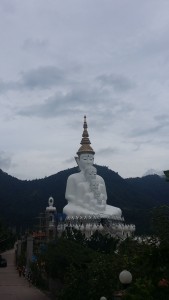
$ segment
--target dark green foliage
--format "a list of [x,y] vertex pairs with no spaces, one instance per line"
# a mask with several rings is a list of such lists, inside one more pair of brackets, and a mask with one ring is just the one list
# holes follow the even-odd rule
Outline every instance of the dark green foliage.
[[154,290],[155,290],[153,285],[151,281],[152,280],[150,280],[146,278],[139,278],[135,280],[135,281],[128,290],[124,298],[124,300],[154,300]]
[[[139,300],[146,299],[150,300],[169,299],[164,297],[167,295],[168,287],[159,287],[159,283],[162,278],[169,279],[169,274],[166,273],[166,269],[169,269],[169,262],[165,260],[165,268],[160,259],[160,249],[157,244],[157,240],[153,238],[149,238],[149,240],[142,239],[142,241],[133,240],[129,238],[122,242],[118,241],[118,244],[112,239],[113,248],[111,248],[111,252],[103,250],[102,244],[104,239],[104,245],[107,245],[109,250],[110,237],[106,236],[97,240],[97,235],[91,239],[91,243],[84,238],[83,244],[78,239],[74,241],[66,235],[57,241],[57,243],[50,245],[46,254],[46,266],[48,274],[62,281],[63,285],[61,290],[57,292],[57,300],[64,300],[75,299],[73,300],[86,299],[97,300],[104,295],[107,299],[111,299],[114,292],[123,288],[120,284],[118,276],[121,271],[125,269],[129,270],[132,273],[133,281],[131,285],[126,291],[126,295],[124,299],[128,300],[137,299]],[[96,240],[97,247],[92,249],[89,247],[94,244],[94,240]]]
[[[110,250],[109,244],[114,245],[114,239],[106,236],[101,239],[101,236],[97,242],[97,248],[95,252],[91,247],[97,235],[96,235],[91,244],[84,238],[82,242],[82,235],[79,240],[77,232],[71,236],[65,235],[56,242],[56,244],[51,244],[48,246],[48,250],[45,255],[46,269],[48,276],[59,279],[64,283],[64,287],[59,294],[59,299],[76,299],[74,300],[83,299],[97,299],[102,294],[106,294],[110,296],[112,293],[112,288],[116,286],[118,279],[116,275],[121,267],[118,263],[118,256],[117,259],[110,255],[103,254],[103,239],[104,241],[104,252],[108,253],[109,252],[106,248],[106,244]],[[110,243],[110,239],[112,239],[113,243]],[[74,241],[72,237],[75,237]],[[112,267],[114,263],[114,269]]]
[[155,208],[154,209],[152,212],[152,225],[154,232],[159,238],[161,243],[163,243],[164,242],[169,244],[169,229],[168,231],[169,225],[169,206],[165,206],[167,205],[163,206],[162,206]]
[[166,175],[166,180],[169,181],[169,170],[165,170],[167,171],[164,171],[165,177]]
[[73,169],[64,171],[52,176],[47,177],[47,178],[29,181],[25,181],[19,180],[7,174],[0,170],[0,217],[4,219],[5,222],[11,226],[16,226],[17,230],[18,231],[22,230],[24,232],[25,230],[34,226],[36,222],[35,218],[39,215],[40,212],[44,212],[48,204],[48,200],[51,195],[54,197],[58,212],[61,212],[66,203],[64,196],[65,192],[67,177],[72,173],[77,171],[77,167]]
[[83,299],[91,299],[95,300],[100,299],[101,295],[105,295],[109,299],[111,299],[113,291],[118,284],[118,279],[116,274],[119,272],[119,268],[118,261],[110,256],[105,256],[104,254],[100,254],[96,252],[91,262],[86,265],[86,268],[82,268],[78,269],[74,266],[71,266],[65,277],[65,282],[64,289],[61,291],[59,299],[76,299],[74,300]]
[[116,250],[116,247],[118,243],[118,239],[113,238],[109,235],[104,235],[97,231],[94,231],[96,232],[92,235],[91,239],[86,241],[87,246],[96,251],[104,253],[110,253]]
[[85,247],[79,242],[68,239],[62,236],[56,244],[49,244],[48,249],[48,250],[45,255],[45,259],[47,268],[46,270],[50,277],[63,279],[66,271],[72,265],[79,270],[80,268],[85,269],[86,265],[87,264],[91,261],[93,253],[89,248]]
[[[165,235],[162,229],[168,220],[167,208],[162,207],[153,213],[153,223],[155,221],[154,236],[148,238],[142,237],[135,239],[128,238],[123,241],[117,240],[107,235],[104,236],[97,232],[91,237],[90,241],[86,239],[84,235],[79,231],[65,231],[62,236],[49,244],[44,252],[38,255],[37,263],[34,264],[34,269],[32,268],[34,275],[34,281],[44,285],[43,280],[51,277],[56,284],[55,296],[57,300],[76,300],[83,299],[98,300],[101,296],[105,296],[108,300],[113,298],[113,292],[123,289],[123,286],[120,284],[119,277],[120,272],[125,269],[131,272],[133,280],[130,286],[125,290],[124,297],[125,300],[158,300],[160,299],[169,300],[169,257],[168,238],[169,230],[169,225],[165,229]],[[161,234],[157,237],[157,233]],[[58,288],[58,281],[60,287]],[[155,220],[158,220],[157,224]]]
[[5,251],[6,250],[13,248],[15,240],[16,240],[16,234],[10,229],[5,226],[1,220],[0,221],[0,253]]
[[43,268],[41,259],[40,259],[36,262],[31,263],[30,267],[32,275],[32,284],[35,285],[40,288],[46,290],[48,289],[48,282],[44,268]]
[[62,237],[71,241],[75,242],[75,241],[82,245],[86,245],[87,240],[86,239],[84,234],[79,230],[77,230],[74,228],[70,230],[70,229],[68,226],[63,233],[62,236]]

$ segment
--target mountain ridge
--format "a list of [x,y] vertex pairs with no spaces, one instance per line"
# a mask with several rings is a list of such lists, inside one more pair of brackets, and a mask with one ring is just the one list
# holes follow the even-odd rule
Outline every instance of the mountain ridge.
[[[41,179],[27,180],[20,180],[0,170],[0,217],[11,226],[24,227],[24,228],[31,227],[35,224],[35,219],[41,212],[45,212],[46,206],[48,206],[48,199],[51,195],[54,199],[57,212],[61,213],[63,208],[67,203],[65,197],[65,193],[67,178],[72,174],[78,172],[78,167],[73,167]],[[123,214],[127,223],[135,223],[138,233],[143,233],[150,229],[150,218],[153,207],[163,205],[169,205],[169,184],[162,178],[157,175],[150,175],[143,177],[130,178],[124,179],[117,173],[107,167],[103,166],[95,165],[97,169],[97,173],[104,178],[108,196],[107,203],[110,205],[116,206],[122,209]]]

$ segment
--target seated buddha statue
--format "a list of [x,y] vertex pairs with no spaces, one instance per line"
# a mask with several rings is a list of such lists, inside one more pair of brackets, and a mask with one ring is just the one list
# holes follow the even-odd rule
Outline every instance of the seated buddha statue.
[[73,174],[69,176],[67,181],[65,197],[68,202],[68,204],[64,207],[63,212],[68,216],[79,216],[96,215],[100,214],[102,217],[115,216],[121,217],[122,213],[120,208],[114,207],[107,204],[107,195],[106,188],[104,180],[101,176],[97,175],[97,169],[93,166],[94,160],[94,156],[95,152],[90,145],[89,134],[88,136],[86,117],[85,115],[84,119],[83,132],[82,136],[81,145],[77,153],[78,156],[74,158],[79,166],[80,172]]

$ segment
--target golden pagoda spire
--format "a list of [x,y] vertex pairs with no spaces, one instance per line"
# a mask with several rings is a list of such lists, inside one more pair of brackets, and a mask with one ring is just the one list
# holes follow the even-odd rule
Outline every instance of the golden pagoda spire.
[[86,120],[86,116],[84,116],[84,122],[83,126],[84,130],[83,129],[82,139],[80,144],[82,145],[79,149],[77,153],[79,155],[83,153],[83,154],[86,153],[95,154],[95,153],[91,146],[90,145],[91,143],[89,139],[89,135],[87,129],[88,128]]

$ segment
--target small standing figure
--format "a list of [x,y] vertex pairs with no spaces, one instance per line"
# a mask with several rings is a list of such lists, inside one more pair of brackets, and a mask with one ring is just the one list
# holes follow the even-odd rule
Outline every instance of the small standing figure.
[[28,280],[29,286],[30,288],[32,284],[32,275],[31,270],[28,270],[27,272],[26,279]]
[[30,270],[28,276],[29,287],[31,287],[32,283],[32,274]]
[[97,169],[93,166],[90,166],[86,167],[84,172],[86,179],[89,183],[90,189],[93,194],[93,198],[91,202],[92,203],[94,203],[95,209],[100,210],[98,211],[103,211],[105,210],[106,202],[106,197],[105,197],[103,192],[104,188],[103,184],[101,184],[97,178]]
[[19,273],[19,277],[21,277],[22,273],[22,268],[23,267],[19,266],[18,271]]

